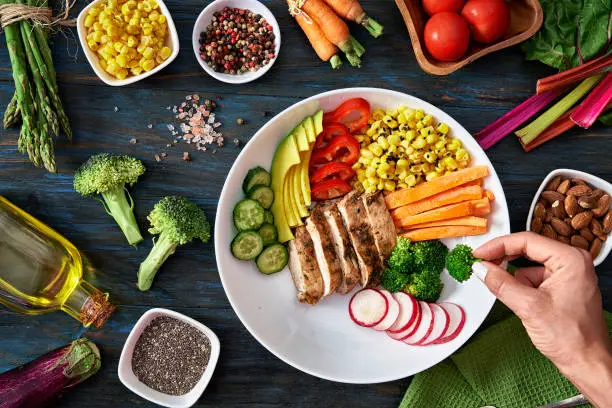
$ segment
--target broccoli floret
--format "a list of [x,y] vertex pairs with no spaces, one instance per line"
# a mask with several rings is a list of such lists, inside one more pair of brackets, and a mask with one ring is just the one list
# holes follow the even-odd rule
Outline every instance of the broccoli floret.
[[388,261],[389,267],[395,269],[399,271],[405,271],[406,273],[410,273],[414,264],[414,256],[411,250],[411,242],[408,238],[398,237],[396,244],[394,248]]
[[439,275],[443,271],[445,264],[445,258],[448,252],[448,248],[439,240],[433,240],[429,241],[422,241],[413,243],[411,247],[414,257],[415,264],[417,269],[423,272],[428,272]]
[[402,290],[410,281],[410,275],[407,273],[396,268],[387,268],[382,275],[381,282],[381,286],[390,292],[394,293]]
[[140,290],[144,291],[149,289],[157,272],[162,265],[175,251],[178,246],[189,242],[196,238],[206,243],[211,238],[210,225],[204,212],[196,204],[181,196],[168,196],[159,201],[148,216],[151,226],[149,230],[150,234],[160,234],[147,258],[141,263],[138,273],[138,286]]
[[[113,217],[125,235],[131,246],[140,243],[143,239],[138,227],[133,211],[133,201],[126,189],[126,185],[132,186],[145,171],[145,167],[140,160],[124,155],[113,155],[105,153],[91,156],[76,172],[74,176],[74,189],[82,195],[87,196],[101,195],[103,204],[107,213]],[[127,196],[130,199],[128,203]]]
[[460,244],[451,250],[446,257],[445,263],[448,271],[451,276],[458,281],[461,282],[465,281],[470,278],[472,271],[472,266],[474,263],[482,261],[482,259],[475,258],[472,254],[472,248],[466,245]]
[[416,273],[412,275],[410,281],[404,290],[409,293],[417,299],[428,302],[436,302],[440,296],[443,288],[443,284],[440,277],[440,273],[433,273],[429,271],[421,271],[423,272]]

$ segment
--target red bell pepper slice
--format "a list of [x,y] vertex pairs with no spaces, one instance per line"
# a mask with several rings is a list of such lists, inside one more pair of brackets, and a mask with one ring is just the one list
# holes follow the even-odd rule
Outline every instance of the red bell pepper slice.
[[343,135],[351,135],[348,129],[343,123],[334,122],[324,126],[322,133],[317,137],[314,148],[317,149],[321,149],[327,147],[329,144],[335,137]]
[[369,102],[362,98],[354,98],[344,102],[334,111],[325,113],[323,121],[324,125],[336,122],[344,123],[352,134],[366,127],[370,118],[371,110]]
[[333,178],[313,185],[311,188],[311,196],[313,200],[317,201],[321,201],[336,198],[343,196],[352,190],[351,186],[345,181],[338,179],[333,179]]
[[311,184],[316,184],[326,180],[334,178],[339,179],[343,181],[348,181],[354,177],[356,173],[354,169],[349,165],[345,163],[339,162],[332,162],[324,165],[316,169],[310,178]]
[[360,154],[360,146],[358,141],[352,135],[342,135],[334,138],[328,146],[322,149],[313,151],[310,163],[311,168],[312,167],[336,161],[342,162],[351,165],[355,163],[358,159]]

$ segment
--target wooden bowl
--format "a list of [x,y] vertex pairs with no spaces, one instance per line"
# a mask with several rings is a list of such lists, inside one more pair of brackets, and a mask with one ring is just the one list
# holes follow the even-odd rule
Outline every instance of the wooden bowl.
[[417,60],[424,71],[436,75],[447,75],[459,69],[477,59],[492,52],[512,46],[525,41],[536,33],[543,23],[543,12],[538,0],[509,0],[507,3],[509,7],[511,17],[509,27],[503,39],[490,45],[481,45],[471,40],[469,49],[461,59],[451,62],[444,62],[436,60],[430,55],[425,46],[423,37],[425,25],[429,17],[422,8],[420,0],[395,0],[401,12],[408,30]]

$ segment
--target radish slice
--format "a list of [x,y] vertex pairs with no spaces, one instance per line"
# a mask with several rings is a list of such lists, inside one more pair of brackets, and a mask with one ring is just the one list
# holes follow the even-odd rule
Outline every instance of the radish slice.
[[415,312],[415,317],[413,321],[407,328],[402,331],[393,333],[389,331],[385,332],[394,340],[402,341],[406,338],[414,333],[418,327],[420,323],[421,319],[421,310],[419,305],[417,301]]
[[434,323],[434,316],[433,311],[431,307],[428,303],[422,301],[418,301],[421,309],[421,319],[419,325],[414,333],[403,340],[406,344],[414,345],[418,344],[422,341],[427,338],[433,329]]
[[442,337],[435,341],[431,344],[443,344],[448,342],[456,338],[462,330],[465,324],[466,318],[466,314],[462,307],[456,304],[452,303],[444,302],[446,303],[440,303],[439,306],[445,309],[448,313],[450,318],[450,322],[448,327]]
[[417,301],[410,295],[404,292],[398,292],[393,294],[394,299],[399,303],[400,307],[399,315],[395,323],[387,330],[391,333],[399,333],[404,331],[413,324],[414,321],[420,313]]
[[432,309],[434,317],[434,323],[433,328],[430,334],[418,344],[424,346],[432,344],[435,341],[443,337],[445,333],[449,326],[449,313],[442,307],[437,304],[432,303],[430,306]]
[[374,330],[380,331],[384,331],[390,328],[396,321],[399,315],[400,311],[400,306],[391,293],[383,289],[378,289],[386,298],[388,302],[388,310],[386,315],[382,321],[373,327]]
[[352,298],[349,304],[349,313],[352,320],[357,324],[364,327],[372,327],[383,321],[388,311],[389,303],[387,299],[379,290],[369,288],[357,292]]

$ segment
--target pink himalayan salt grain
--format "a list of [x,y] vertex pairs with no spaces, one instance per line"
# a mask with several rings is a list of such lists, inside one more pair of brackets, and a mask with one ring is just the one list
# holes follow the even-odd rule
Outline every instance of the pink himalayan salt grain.
[[215,144],[220,147],[223,146],[224,139],[222,134],[215,129],[221,126],[221,122],[216,121],[215,115],[212,111],[215,107],[215,103],[207,100],[205,103],[199,103],[200,99],[199,95],[195,94],[186,96],[184,101],[177,106],[172,107],[171,110],[175,115],[175,119],[179,119],[178,129],[172,124],[168,124],[167,127],[173,137],[175,137],[175,142],[182,140],[189,144],[194,144],[197,150],[206,151],[207,149],[206,145]]

